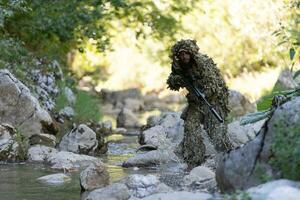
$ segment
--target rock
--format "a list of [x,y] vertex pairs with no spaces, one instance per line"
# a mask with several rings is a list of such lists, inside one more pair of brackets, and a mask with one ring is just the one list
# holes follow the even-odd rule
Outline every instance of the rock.
[[[184,199],[185,200],[207,200],[212,199],[212,195],[211,195],[207,193],[197,193],[182,191],[175,191],[177,192],[161,193],[155,194],[141,199],[144,200],[180,200]],[[132,200],[134,200],[133,198]]]
[[106,200],[127,200],[130,198],[130,194],[128,189],[126,185],[124,184],[119,183],[115,183],[113,184],[108,186],[104,188],[97,189],[92,191],[84,200]]
[[124,101],[124,106],[123,104],[121,108],[123,108],[123,107],[128,109],[134,112],[136,112],[140,111],[144,109],[144,102],[143,104],[142,100],[138,99],[126,98]]
[[244,144],[250,140],[254,139],[266,121],[266,119],[264,119],[252,124],[242,125],[240,125],[240,121],[238,120],[228,124],[228,135],[231,142],[234,146],[234,147],[238,147]]
[[59,144],[59,149],[62,151],[69,151],[74,153],[85,154],[94,154],[98,147],[98,143],[95,132],[87,126],[83,124],[80,124],[79,126],[75,128],[69,133],[65,135],[64,135]]
[[75,116],[75,112],[73,108],[68,106],[66,107],[65,107],[61,110],[59,111],[59,115],[60,115],[69,119],[70,119]]
[[293,79],[293,75],[289,69],[284,69],[280,74],[277,81],[274,86],[273,91],[278,91],[292,89],[296,87],[297,85],[296,81]]
[[136,99],[141,99],[142,95],[141,96],[141,91],[137,88],[133,88],[124,90],[116,91],[111,91],[104,89],[101,90],[101,94],[102,98],[105,102],[109,102],[114,105],[116,105],[118,101],[119,102],[123,102],[124,99],[129,99],[127,98]]
[[126,184],[129,190],[134,197],[141,198],[148,196],[155,193],[162,192],[167,192],[172,190],[169,187],[162,183],[161,184],[159,180],[156,176],[152,175],[145,175],[147,176],[135,174],[128,177],[126,181]]
[[65,87],[64,89],[64,93],[66,97],[69,104],[70,105],[74,105],[76,101],[76,97],[73,92],[69,87]]
[[100,159],[90,156],[85,155],[81,155],[70,152],[63,151],[59,151],[61,152],[53,153],[49,154],[49,156],[46,161],[48,163],[51,165],[51,168],[56,169],[76,169],[89,166],[92,162],[93,163],[101,162]]
[[184,96],[180,94],[170,94],[172,95],[168,95],[162,98],[163,101],[169,104],[172,103],[177,103],[177,104],[186,102],[186,100]]
[[234,90],[229,90],[229,105],[230,114],[228,114],[232,117],[239,117],[244,115],[248,113],[255,112],[257,111],[256,106],[256,105],[252,103],[243,95],[239,92]]
[[174,153],[172,150],[154,150],[145,153],[141,153],[136,155],[135,156],[128,159],[127,161],[123,162],[123,167],[137,167],[154,166],[166,163],[173,162],[177,162],[180,160],[179,159]]
[[189,185],[193,183],[193,182],[202,181],[213,179],[215,178],[215,173],[213,171],[206,167],[202,166],[198,166],[198,167],[193,168],[188,175],[185,176],[184,179],[185,184]]
[[12,162],[19,161],[23,161],[27,159],[27,142],[24,138],[20,133],[16,132],[16,130],[8,124],[4,124],[0,125],[0,161],[14,161]]
[[48,157],[52,154],[56,154],[58,151],[56,149],[49,147],[41,145],[36,145],[29,148],[27,156],[28,156],[28,161],[35,162],[42,162],[47,161]]
[[[240,148],[235,149],[224,155],[219,157],[216,173],[216,177],[219,188],[223,191],[233,191],[239,189],[245,189],[262,183],[267,177],[270,179],[278,179],[284,176],[288,176],[296,178],[297,174],[292,171],[281,170],[281,167],[276,167],[272,166],[272,163],[279,162],[283,165],[288,165],[290,166],[299,161],[299,158],[294,154],[295,150],[298,146],[297,140],[299,139],[300,107],[300,97],[296,97],[291,100],[283,104],[276,109],[271,117],[262,128],[256,138],[250,141]],[[276,149],[281,148],[281,151],[284,151],[284,157],[280,156],[281,153]],[[275,138],[282,143],[278,146],[275,142]],[[284,137],[284,139],[278,139],[278,137]],[[273,162],[269,162],[271,158]],[[294,167],[296,169],[295,164]]]
[[54,125],[50,116],[45,110],[41,108],[39,103],[37,99],[31,95],[29,89],[12,75],[9,71],[5,70],[0,70],[0,124],[8,124],[14,127],[18,127],[18,130],[21,130],[21,134],[27,138],[35,134],[47,133],[52,134],[56,134],[57,130]]
[[32,145],[37,145],[35,144],[44,145],[50,147],[55,147],[56,143],[56,137],[54,135],[44,134],[34,134],[36,135],[32,135],[29,139],[29,144]]
[[159,125],[159,122],[161,118],[160,116],[152,115],[154,116],[149,116],[147,119],[147,125],[145,125],[149,128],[153,127],[154,126]]
[[227,154],[221,155],[223,156],[218,157],[217,163],[216,178],[219,188],[223,191],[233,191],[237,189],[244,189],[249,187],[253,185],[253,181],[249,180],[250,179],[245,180],[245,178],[250,176],[253,169],[254,169],[257,158],[260,152],[263,141],[263,133],[260,133],[256,138],[247,143],[241,148],[235,149],[231,151]]
[[145,145],[143,144],[152,145],[156,147],[162,147],[166,145],[170,145],[168,141],[167,143],[166,133],[164,127],[158,125],[156,126],[155,126],[142,132],[140,138],[140,144]]
[[72,181],[70,180],[72,179],[68,176],[62,173],[56,173],[58,174],[53,174],[41,177],[36,180],[52,185],[62,184],[68,182]]
[[276,199],[285,200],[292,200],[299,199],[300,195],[300,182],[291,181],[289,180],[282,179],[273,181],[254,187],[251,188],[246,191],[252,200],[278,200]]
[[113,129],[112,132],[113,134],[117,134],[126,135],[127,131],[127,129],[125,128],[115,128],[117,129]]
[[117,120],[117,127],[132,128],[136,128],[141,126],[139,122],[137,117],[129,110],[125,108],[124,107],[118,115]]
[[82,191],[91,190],[98,188],[103,187],[109,184],[109,175],[107,170],[103,163],[91,163],[85,170],[80,173],[80,181],[81,189]]

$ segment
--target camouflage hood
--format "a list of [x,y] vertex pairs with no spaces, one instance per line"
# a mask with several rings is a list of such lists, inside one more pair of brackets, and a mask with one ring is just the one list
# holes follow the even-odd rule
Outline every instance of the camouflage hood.
[[185,50],[186,51],[194,57],[198,54],[199,54],[199,48],[196,43],[196,40],[192,40],[188,39],[186,40],[181,40],[174,45],[171,49],[171,56],[170,56],[172,60],[176,60],[178,55],[181,50]]

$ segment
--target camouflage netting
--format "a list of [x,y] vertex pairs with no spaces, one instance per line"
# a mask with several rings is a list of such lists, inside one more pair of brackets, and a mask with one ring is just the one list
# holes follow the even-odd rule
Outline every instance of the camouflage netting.
[[[178,90],[186,86],[182,77],[182,73],[192,82],[194,86],[204,93],[208,101],[225,120],[229,112],[228,107],[228,89],[220,72],[213,60],[206,55],[199,53],[199,48],[197,45],[195,40],[181,40],[174,45],[171,51],[172,67],[172,71],[168,78],[167,83],[171,90]],[[227,128],[225,124],[220,124],[210,112],[207,106],[202,100],[198,100],[193,93],[189,92],[187,96],[188,102],[188,106],[183,113],[181,117],[185,120],[185,131],[184,138],[181,144],[181,154],[190,167],[199,166],[205,159],[206,148],[204,142],[205,130],[208,134],[210,142],[214,144],[216,150],[219,151],[229,150],[231,146],[226,134]],[[192,58],[192,61],[187,71],[182,69],[178,56],[180,50],[184,50],[190,54]],[[202,124],[204,128],[200,128]]]

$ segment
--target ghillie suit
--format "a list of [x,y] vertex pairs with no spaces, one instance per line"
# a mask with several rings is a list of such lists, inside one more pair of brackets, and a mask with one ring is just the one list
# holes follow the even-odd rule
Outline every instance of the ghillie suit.
[[[181,88],[186,87],[183,76],[187,77],[194,86],[204,93],[207,100],[215,109],[224,120],[229,112],[228,107],[228,89],[220,73],[212,59],[205,55],[198,52],[199,48],[197,45],[195,40],[181,40],[172,47],[171,57],[172,61],[172,71],[168,78],[167,83],[171,90],[178,90]],[[206,104],[201,100],[198,99],[191,91],[187,94],[188,106],[183,112],[181,117],[184,121],[184,138],[180,145],[181,149],[179,153],[191,168],[200,165],[205,159],[205,154],[207,150],[204,141],[209,140],[215,147],[218,152],[228,150],[232,147],[227,136],[227,126],[218,122],[212,114]],[[188,68],[183,69],[178,58],[179,52],[183,50],[187,52],[191,55],[191,61]]]

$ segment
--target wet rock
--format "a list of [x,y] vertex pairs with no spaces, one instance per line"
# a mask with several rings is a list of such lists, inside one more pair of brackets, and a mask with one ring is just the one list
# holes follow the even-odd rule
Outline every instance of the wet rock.
[[109,184],[109,174],[106,168],[103,163],[97,162],[99,163],[93,163],[88,166],[85,170],[80,173],[80,183],[82,191],[92,190],[98,188],[103,187]]
[[84,200],[101,200],[99,199],[108,200],[127,200],[130,198],[130,194],[129,190],[125,184],[119,183],[115,183],[113,184],[108,186],[104,188],[97,189],[92,191]]
[[300,196],[300,182],[291,181],[289,180],[281,179],[279,180],[273,181],[254,187],[251,188],[246,191],[252,200],[278,200],[276,199],[285,200],[294,200],[299,198]]
[[41,177],[36,180],[43,182],[47,184],[53,185],[57,185],[58,183],[58,185],[68,182],[72,181],[70,180],[72,179],[68,176],[62,173],[57,173],[59,174],[53,174]]
[[102,162],[99,159],[95,157],[85,155],[81,155],[70,152],[62,151],[59,152],[55,153],[51,153],[47,159],[46,162],[50,164],[52,169],[65,169],[69,170],[76,169],[89,166],[92,163]]
[[[188,200],[207,200],[212,199],[212,195],[211,195],[207,193],[197,193],[182,191],[175,191],[177,192],[162,193],[154,194],[150,196],[141,199],[146,200],[183,200],[181,199]],[[136,200],[134,199],[129,199],[132,200]]]
[[167,192],[172,190],[169,187],[162,183],[161,184],[159,180],[156,176],[152,175],[145,175],[147,176],[135,174],[128,177],[126,181],[126,185],[128,188],[131,194],[135,197],[142,198],[150,195],[155,193],[162,192]]
[[136,115],[133,114],[133,112],[125,108],[123,108],[121,112],[118,114],[117,121],[117,127],[132,128],[136,128],[141,126]]
[[228,114],[232,117],[239,117],[244,115],[248,113],[255,112],[257,111],[256,106],[256,104],[251,103],[246,97],[239,92],[234,90],[229,90],[229,105],[230,114]]
[[39,103],[37,99],[31,95],[29,89],[12,75],[9,71],[5,70],[0,70],[0,124],[6,123],[21,130],[21,134],[27,138],[29,138],[31,135],[45,133],[56,134],[57,130],[54,125],[50,116],[45,110],[41,108]]
[[264,124],[266,120],[264,119],[252,124],[242,125],[240,125],[240,121],[238,120],[228,124],[228,132],[229,138],[232,143],[235,146],[233,147],[238,147],[255,138],[258,133]]
[[29,144],[32,145],[37,145],[35,144],[44,145],[50,147],[55,147],[56,143],[56,137],[54,135],[44,134],[34,134],[36,135],[32,135],[29,139]]
[[133,157],[129,158],[127,161],[123,162],[123,167],[139,167],[154,166],[166,163],[173,162],[177,162],[180,160],[179,159],[172,150],[155,150],[144,153],[141,153],[137,154]]
[[58,151],[56,149],[49,147],[41,145],[37,145],[30,147],[28,150],[28,155],[27,153],[28,159],[28,161],[35,162],[42,162],[47,161],[48,157],[52,154],[56,154]]
[[74,153],[85,154],[94,154],[98,147],[98,142],[96,137],[96,133],[94,131],[84,124],[80,124],[79,126],[75,128],[69,133],[63,136],[63,137],[59,145],[59,149],[62,151],[69,151]]
[[274,86],[273,91],[278,91],[292,89],[296,87],[297,85],[296,81],[293,79],[293,75],[289,69],[284,69],[280,74],[277,81]]

